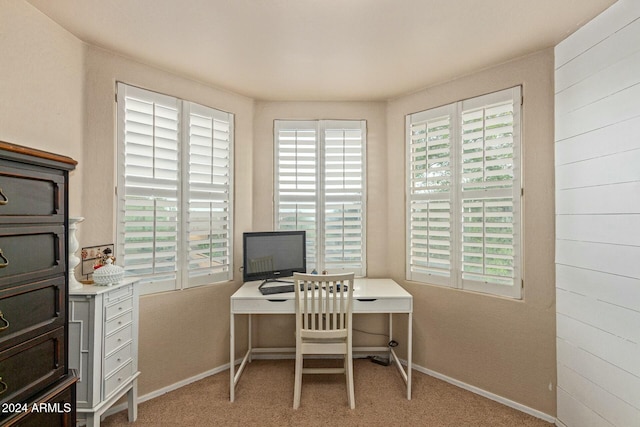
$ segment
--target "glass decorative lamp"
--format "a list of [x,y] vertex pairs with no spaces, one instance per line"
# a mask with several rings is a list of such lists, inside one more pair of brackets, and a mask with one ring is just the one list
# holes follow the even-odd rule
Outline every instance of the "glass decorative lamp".
[[110,257],[105,260],[105,265],[95,270],[93,274],[93,279],[95,284],[101,286],[110,286],[118,283],[123,280],[124,276],[124,269],[121,267],[113,264],[113,260]]

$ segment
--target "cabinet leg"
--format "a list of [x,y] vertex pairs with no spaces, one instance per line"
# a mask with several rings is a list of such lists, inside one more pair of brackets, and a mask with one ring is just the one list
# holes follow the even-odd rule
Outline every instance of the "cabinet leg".
[[87,413],[86,416],[86,427],[100,427],[100,415],[96,413]]
[[128,408],[128,418],[129,422],[134,422],[137,418],[137,404],[138,406],[137,397],[137,378],[133,381],[132,388],[127,392]]

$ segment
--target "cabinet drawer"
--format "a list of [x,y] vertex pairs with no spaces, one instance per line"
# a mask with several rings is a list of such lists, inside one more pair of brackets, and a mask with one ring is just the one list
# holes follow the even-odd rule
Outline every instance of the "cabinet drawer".
[[117,370],[123,365],[132,359],[132,343],[129,343],[112,354],[105,359],[104,369],[105,377],[109,377],[113,372]]
[[36,168],[30,166],[29,170],[7,165],[5,161],[0,166],[0,201],[7,203],[0,205],[0,223],[51,222],[64,223],[64,176],[62,172],[57,172],[47,168]]
[[66,258],[64,251],[65,244],[64,231],[64,226],[41,226],[7,227],[0,228],[0,249],[3,253],[0,257],[0,281],[0,287],[24,281],[29,281],[57,274],[63,274],[65,270]]
[[113,318],[106,322],[105,329],[105,333],[108,335],[114,331],[122,327],[131,323],[133,319],[133,311],[129,310],[120,316]]
[[10,346],[34,337],[48,331],[64,325],[65,321],[65,307],[64,298],[65,280],[64,276],[52,279],[6,289],[0,291],[0,349]]
[[123,345],[127,343],[132,341],[132,325],[130,324],[124,328],[119,330],[108,336],[105,339],[104,355],[108,357],[111,353]]
[[114,304],[110,305],[105,308],[106,314],[105,312],[105,317],[107,321],[111,320],[111,319],[124,313],[127,311],[132,310],[133,306],[133,298],[129,298],[119,301]]
[[62,327],[15,346],[0,353],[0,376],[6,390],[0,397],[0,402],[21,402],[36,392],[52,384],[65,374],[65,346],[64,327]]
[[130,379],[133,374],[133,361],[131,361],[123,366],[109,377],[105,379],[104,386],[104,394],[105,400],[112,393],[120,386],[125,383]]
[[133,293],[133,288],[133,285],[123,286],[107,293],[104,297],[105,304],[109,304],[124,298],[132,297]]

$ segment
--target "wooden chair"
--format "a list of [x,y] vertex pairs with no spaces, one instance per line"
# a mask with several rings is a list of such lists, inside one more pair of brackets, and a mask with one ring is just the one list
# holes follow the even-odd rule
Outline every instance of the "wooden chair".
[[[302,374],[333,374],[344,373],[346,378],[348,402],[351,409],[355,408],[352,349],[352,306],[354,279],[354,274],[318,275],[313,275],[294,273],[296,300],[296,353],[293,409],[297,409],[300,404],[302,380]],[[344,362],[342,368],[304,368],[304,356],[308,355],[342,355]]]

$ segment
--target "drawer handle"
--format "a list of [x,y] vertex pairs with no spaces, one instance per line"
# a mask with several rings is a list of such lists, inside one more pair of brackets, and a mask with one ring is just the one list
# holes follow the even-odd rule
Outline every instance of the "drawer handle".
[[9,261],[3,253],[1,248],[0,250],[0,259],[2,259],[2,263],[0,264],[0,268],[3,268],[8,266],[9,265]]
[[0,205],[4,205],[8,204],[9,201],[6,195],[3,192],[1,187],[0,189],[0,198],[1,196],[2,200],[0,200]]
[[[10,325],[9,321],[4,318],[2,311],[0,311],[0,322],[1,322],[5,325],[1,326],[0,327],[0,331],[3,331],[7,329]],[[0,379],[1,381],[1,377]]]
[[2,379],[2,377],[0,377],[0,395],[4,393],[8,390],[8,386]]

